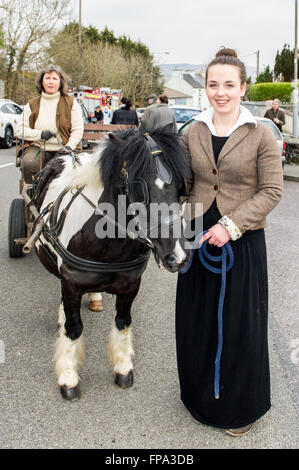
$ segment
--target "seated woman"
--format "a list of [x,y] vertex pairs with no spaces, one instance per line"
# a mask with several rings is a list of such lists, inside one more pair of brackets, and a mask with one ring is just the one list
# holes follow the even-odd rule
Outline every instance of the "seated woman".
[[[49,65],[40,71],[36,84],[36,87],[40,96],[34,98],[28,102],[24,108],[23,117],[20,121],[17,128],[17,138],[24,140],[24,158],[22,164],[24,179],[26,183],[31,184],[33,178],[48,161],[57,156],[63,145],[71,150],[81,149],[80,143],[83,135],[84,125],[80,106],[76,99],[68,94],[67,77],[61,68],[56,65]],[[21,152],[21,145],[18,151]]]

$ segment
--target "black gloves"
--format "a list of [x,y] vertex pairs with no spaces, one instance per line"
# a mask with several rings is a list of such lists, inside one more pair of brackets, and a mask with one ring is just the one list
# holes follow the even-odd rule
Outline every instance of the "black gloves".
[[42,131],[41,134],[41,139],[45,140],[46,141],[50,139],[52,137],[56,137],[56,134],[48,130],[44,131]]

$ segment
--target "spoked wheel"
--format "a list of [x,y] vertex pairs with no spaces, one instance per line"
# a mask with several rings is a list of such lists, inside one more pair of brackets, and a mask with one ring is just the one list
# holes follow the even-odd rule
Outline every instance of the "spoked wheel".
[[[23,246],[26,242],[27,238],[27,229],[25,219],[25,202],[22,198],[17,198],[12,201],[9,214],[8,231],[8,238],[9,256],[13,258],[20,257],[24,255],[22,251]],[[20,241],[17,243],[14,241],[16,240]]]

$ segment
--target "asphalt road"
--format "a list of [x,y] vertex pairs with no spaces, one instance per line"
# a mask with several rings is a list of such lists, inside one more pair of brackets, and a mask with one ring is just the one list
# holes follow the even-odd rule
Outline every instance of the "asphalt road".
[[114,315],[114,297],[104,293],[104,313],[89,313],[87,297],[83,299],[82,309],[87,360],[81,370],[81,400],[71,403],[62,400],[54,377],[53,351],[56,332],[56,323],[60,292],[59,282],[44,269],[33,253],[21,259],[9,259],[7,247],[7,224],[9,208],[13,198],[18,197],[19,170],[14,167],[14,149],[0,151],[0,181],[1,193],[0,222],[1,226],[0,241],[1,262],[0,267],[1,296],[0,311],[0,448],[27,449],[87,449],[298,449],[298,417],[299,401],[298,390],[299,334],[298,328],[299,280],[299,183],[286,181],[282,201],[269,217],[267,230],[270,294],[270,313],[269,341],[272,379],[272,408],[255,426],[252,432],[242,438],[233,438],[221,430],[198,424],[192,418],[181,403],[176,364],[174,321],[174,307],[176,275],[160,271],[152,259],[143,276],[141,290],[133,306],[133,325],[135,356],[135,384],[130,390],[122,390],[115,386],[106,355],[106,346]]

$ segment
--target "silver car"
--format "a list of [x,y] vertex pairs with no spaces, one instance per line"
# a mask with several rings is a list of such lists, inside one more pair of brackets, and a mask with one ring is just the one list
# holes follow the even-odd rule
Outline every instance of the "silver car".
[[186,105],[180,105],[176,104],[178,105],[169,105],[169,108],[172,109],[175,115],[177,126],[178,131],[184,124],[202,111],[199,107],[195,107]]
[[285,141],[280,131],[273,121],[269,119],[262,117],[256,117],[257,120],[261,122],[265,125],[269,126],[272,130],[276,139],[279,149],[282,161],[282,165],[284,166],[285,160]]

